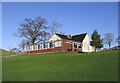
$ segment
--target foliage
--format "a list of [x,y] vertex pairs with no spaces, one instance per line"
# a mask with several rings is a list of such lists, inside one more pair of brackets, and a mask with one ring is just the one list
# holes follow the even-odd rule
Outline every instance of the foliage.
[[103,47],[102,40],[101,38],[100,40],[100,36],[97,31],[96,29],[91,36],[92,42],[91,40],[91,45],[95,47],[95,51],[98,47],[99,48]]
[[116,41],[118,44],[119,47],[120,45],[120,36],[118,36],[118,39],[117,37]]

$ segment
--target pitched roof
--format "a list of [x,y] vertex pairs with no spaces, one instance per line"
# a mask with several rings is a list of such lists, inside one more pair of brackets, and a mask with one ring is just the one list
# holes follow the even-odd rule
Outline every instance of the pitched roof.
[[70,37],[72,38],[70,38],[66,35],[61,35],[63,34],[54,33],[57,35],[61,38],[64,39],[71,40],[75,41],[82,42],[85,37],[87,33],[80,34],[78,35],[74,35]]

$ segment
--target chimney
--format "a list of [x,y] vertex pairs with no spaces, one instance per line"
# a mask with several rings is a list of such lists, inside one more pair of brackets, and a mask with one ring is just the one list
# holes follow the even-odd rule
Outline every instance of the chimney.
[[72,39],[72,35],[67,35],[67,38]]

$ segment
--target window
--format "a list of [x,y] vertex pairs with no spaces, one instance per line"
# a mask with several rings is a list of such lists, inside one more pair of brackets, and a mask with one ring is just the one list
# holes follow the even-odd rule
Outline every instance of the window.
[[58,46],[61,46],[61,41],[58,41]]
[[77,48],[77,44],[75,43],[74,42],[74,47]]
[[30,50],[33,50],[32,45],[30,45]]
[[78,48],[82,48],[82,44],[78,44]]
[[44,47],[42,48],[47,48],[47,43],[44,43]]
[[46,43],[45,46],[45,48],[48,48],[48,43]]
[[35,50],[35,45],[33,45],[33,50]]
[[51,49],[52,47],[53,49],[54,45],[53,42],[52,42],[49,44]]
[[40,44],[38,44],[38,49],[40,49]]
[[30,50],[30,46],[29,47],[28,45],[27,50]]
[[61,40],[57,40],[56,42],[55,40],[55,44],[54,47],[58,47],[61,46]]
[[79,47],[80,48],[82,48],[81,44]]
[[43,43],[41,43],[41,49],[43,49]]

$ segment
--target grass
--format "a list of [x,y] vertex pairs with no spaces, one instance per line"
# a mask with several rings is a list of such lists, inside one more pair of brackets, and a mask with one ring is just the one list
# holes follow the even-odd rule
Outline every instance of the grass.
[[13,55],[17,55],[19,53],[12,52],[6,51],[8,50],[0,49],[0,58],[3,57],[8,57]]
[[2,80],[2,58],[0,58],[0,83]]
[[117,51],[112,51],[110,52],[106,51],[106,52],[88,53],[67,52],[57,53],[40,54],[32,55],[18,56],[3,58],[3,81],[117,81],[118,79],[118,56]]

